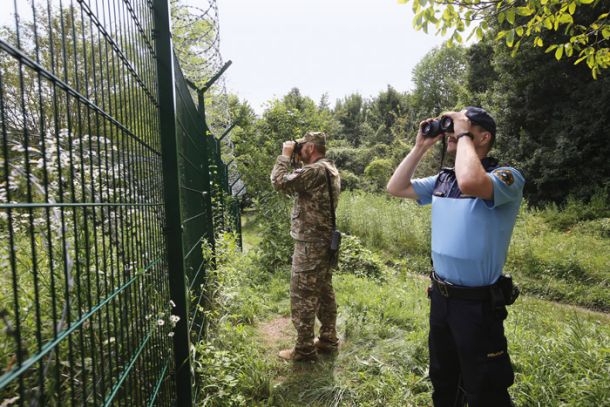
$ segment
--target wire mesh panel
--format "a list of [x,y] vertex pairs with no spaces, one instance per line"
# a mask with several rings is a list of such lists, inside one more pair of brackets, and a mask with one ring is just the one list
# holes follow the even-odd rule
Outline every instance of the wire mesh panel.
[[174,399],[174,384],[166,378],[173,368],[170,335],[175,320],[169,295],[163,226],[165,221],[159,128],[159,117],[153,10],[149,0],[17,0],[3,2],[0,37],[0,248],[0,362],[4,372],[0,379],[0,403],[20,405],[112,405],[171,405]]
[[188,282],[188,287],[194,300],[190,315],[189,328],[191,332],[191,339],[195,342],[201,340],[204,328],[203,319],[204,296],[205,292],[203,285],[205,276],[206,262],[210,258],[204,257],[204,251],[209,250],[214,239],[213,219],[210,193],[211,189],[208,162],[207,158],[210,154],[205,138],[209,138],[204,118],[196,108],[181,70],[177,69],[175,73],[177,135],[179,160],[181,200],[183,221],[182,226],[182,237],[185,249],[185,271]]

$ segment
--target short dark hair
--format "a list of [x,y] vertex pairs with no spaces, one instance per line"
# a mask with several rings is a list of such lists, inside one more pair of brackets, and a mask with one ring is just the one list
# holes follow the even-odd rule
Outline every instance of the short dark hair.
[[475,127],[480,131],[483,132],[488,132],[491,136],[491,140],[489,144],[489,151],[494,146],[496,137],[495,134],[482,126],[478,124],[474,123],[471,125]]

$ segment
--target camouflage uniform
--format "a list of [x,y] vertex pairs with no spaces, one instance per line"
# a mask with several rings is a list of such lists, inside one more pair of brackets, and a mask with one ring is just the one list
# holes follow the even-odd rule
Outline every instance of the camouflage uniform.
[[336,323],[337,309],[332,282],[332,271],[329,266],[330,256],[329,247],[332,229],[328,188],[325,169],[329,170],[335,208],[337,204],[340,190],[340,179],[338,171],[332,162],[324,157],[291,173],[290,161],[287,157],[279,156],[271,174],[271,181],[277,190],[296,195],[291,217],[291,235],[295,241],[291,275],[291,315],[297,334],[295,352],[303,356],[310,356],[316,353],[314,345],[314,325],[316,316],[321,322],[320,339],[330,344],[337,344]]

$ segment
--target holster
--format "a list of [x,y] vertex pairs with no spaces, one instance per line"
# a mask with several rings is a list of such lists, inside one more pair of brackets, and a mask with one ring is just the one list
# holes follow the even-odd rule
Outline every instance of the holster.
[[335,268],[338,266],[339,252],[341,241],[341,233],[335,229],[332,233],[330,244],[330,267]]
[[520,293],[519,289],[513,282],[512,276],[508,275],[501,275],[496,284],[499,288],[502,293],[504,300],[504,305],[511,305],[515,302],[518,297]]

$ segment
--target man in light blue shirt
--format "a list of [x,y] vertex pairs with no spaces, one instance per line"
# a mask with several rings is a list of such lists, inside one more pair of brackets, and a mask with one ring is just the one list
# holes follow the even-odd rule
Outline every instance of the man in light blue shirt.
[[[433,399],[435,407],[461,405],[467,401],[470,407],[485,406],[511,406],[511,401],[507,389],[512,385],[514,378],[502,322],[506,316],[505,306],[507,299],[497,294],[512,232],[521,201],[524,179],[520,172],[511,167],[499,166],[496,160],[488,156],[496,135],[496,121],[484,110],[477,107],[468,107],[459,112],[450,112],[444,115],[453,124],[437,135],[423,136],[435,119],[427,119],[421,123],[415,146],[398,167],[388,183],[388,192],[395,196],[414,199],[420,204],[432,204],[432,258],[434,269],[432,277],[429,344],[430,356],[430,377],[434,388]],[[437,175],[421,179],[412,179],[416,167],[427,151],[443,137],[447,143],[447,153],[456,155],[455,168],[445,168]]]

